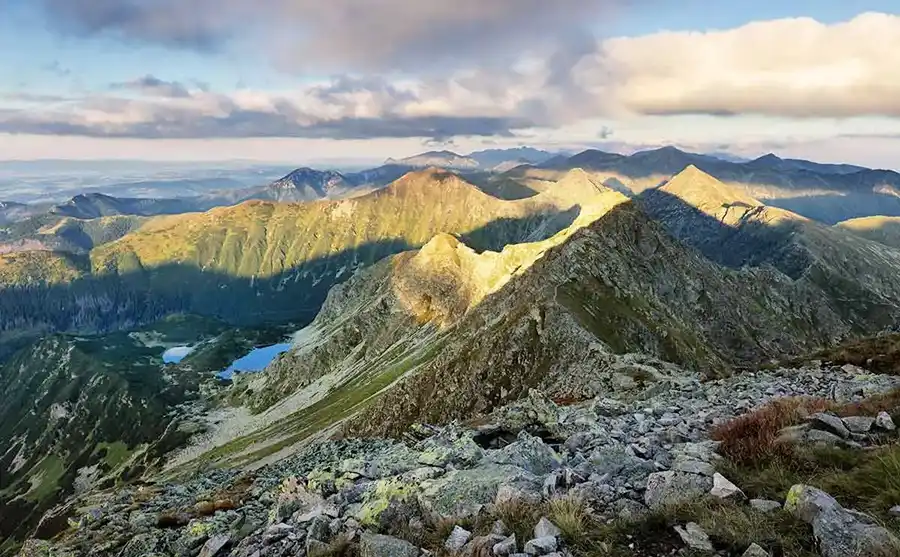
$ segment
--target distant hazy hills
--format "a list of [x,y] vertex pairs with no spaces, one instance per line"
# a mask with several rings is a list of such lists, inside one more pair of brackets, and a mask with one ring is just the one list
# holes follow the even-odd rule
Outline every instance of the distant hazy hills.
[[632,196],[658,185],[691,165],[771,206],[783,208],[828,224],[865,216],[900,216],[900,174],[892,171],[868,169],[853,165],[825,164],[768,155],[747,162],[722,156],[687,153],[671,146],[627,155],[594,150],[588,150],[572,155],[522,147],[478,151],[464,155],[448,151],[432,151],[402,159],[388,159],[383,166],[352,172],[298,168],[273,183],[248,188],[224,189],[172,199],[139,199],[100,194],[79,195],[60,205],[33,205],[0,202],[0,226],[47,213],[84,219],[118,215],[147,216],[201,211],[251,200],[294,202],[359,196],[386,186],[410,171],[430,167],[453,170],[487,193],[503,199],[521,199],[547,190],[570,169],[583,169],[610,188]]
[[522,164],[540,164],[554,157],[554,153],[526,147],[506,149],[494,149],[477,151],[465,156],[449,151],[432,151],[399,160],[388,159],[385,165],[397,165],[418,168],[431,166],[457,170],[506,170]]
[[725,183],[738,188],[769,205],[790,210],[812,219],[831,224],[856,217],[877,215],[900,216],[900,174],[887,170],[875,170],[849,165],[821,164],[803,160],[783,159],[770,154],[748,162],[733,162],[711,156],[688,153],[673,147],[664,147],[627,156],[595,150],[588,150],[567,158],[555,158],[542,164],[520,167],[507,172],[505,176],[539,191],[547,181],[554,181],[559,173],[572,168],[582,168],[614,188],[626,189],[635,194],[658,185],[691,164]]

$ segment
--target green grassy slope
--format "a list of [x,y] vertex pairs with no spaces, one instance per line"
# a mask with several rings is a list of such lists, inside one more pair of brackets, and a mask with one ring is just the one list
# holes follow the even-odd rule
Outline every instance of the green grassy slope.
[[836,226],[865,238],[882,243],[890,247],[900,248],[900,217],[873,216],[853,219],[838,223]]

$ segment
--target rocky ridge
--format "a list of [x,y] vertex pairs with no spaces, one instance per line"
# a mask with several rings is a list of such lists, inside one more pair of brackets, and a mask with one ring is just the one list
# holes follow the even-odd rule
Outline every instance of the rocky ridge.
[[[786,521],[788,512],[813,525],[808,540],[818,539],[824,557],[850,557],[854,532],[864,532],[869,555],[890,556],[897,538],[860,514],[811,501],[828,497],[800,485],[788,495],[784,512],[777,501],[742,501],[744,494],[718,471],[722,460],[709,436],[710,429],[765,402],[791,396],[811,396],[842,402],[858,401],[900,387],[898,377],[871,375],[853,366],[835,367],[813,362],[802,368],[778,368],[707,382],[685,370],[668,383],[625,398],[601,397],[571,406],[559,406],[537,391],[473,423],[437,427],[420,424],[408,431],[403,440],[343,440],[322,442],[248,475],[228,470],[205,472],[184,483],[153,484],[87,495],[56,512],[71,525],[52,542],[31,540],[20,555],[107,555],[191,555],[218,556],[332,555],[335,545],[358,547],[363,556],[431,555],[436,549],[450,555],[558,555],[581,554],[578,539],[552,522],[559,514],[514,524],[508,511],[524,504],[551,510],[562,501],[577,501],[598,522],[635,520],[671,506],[705,500],[733,501],[747,512]],[[683,545],[712,554],[721,542],[708,537],[696,523],[679,525],[668,543],[673,549]],[[455,527],[427,543],[429,527],[437,522]],[[631,545],[641,555],[658,555],[642,540],[637,537]],[[885,420],[870,435],[893,434],[893,423]],[[769,540],[760,539],[755,554],[768,555]],[[856,436],[860,443],[876,442],[868,433]]]

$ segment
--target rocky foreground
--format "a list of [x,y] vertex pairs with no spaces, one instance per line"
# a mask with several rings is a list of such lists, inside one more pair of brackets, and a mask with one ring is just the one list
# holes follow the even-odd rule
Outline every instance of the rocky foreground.
[[[890,530],[863,513],[846,509],[827,493],[811,486],[795,485],[783,500],[750,499],[726,476],[728,468],[710,434],[715,428],[773,400],[802,395],[840,404],[864,401],[900,387],[899,377],[870,374],[854,365],[830,366],[812,362],[804,367],[747,373],[705,383],[689,374],[657,384],[630,400],[601,398],[568,405],[556,404],[537,391],[476,421],[439,427],[416,425],[400,440],[333,439],[249,474],[231,470],[211,470],[181,483],[147,484],[85,495],[45,518],[37,534],[68,524],[52,541],[30,539],[20,555],[78,556],[82,555],[244,557],[359,555],[367,557],[562,555],[815,555],[844,557],[900,555],[900,542]],[[896,440],[891,415],[884,413],[841,417],[828,413],[813,414],[780,435],[779,443],[863,452]],[[752,526],[731,534],[708,528],[725,516],[745,516]],[[704,508],[715,520],[697,523],[685,509]],[[788,525],[793,533],[790,539],[779,536]]]

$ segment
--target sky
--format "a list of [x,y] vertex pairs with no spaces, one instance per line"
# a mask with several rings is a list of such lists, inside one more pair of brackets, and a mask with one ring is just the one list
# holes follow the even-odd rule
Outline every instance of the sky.
[[670,144],[701,152],[727,152],[752,158],[766,153],[900,169],[900,0],[765,0],[725,2],[701,0],[269,0],[0,0],[0,159],[131,159],[210,161],[233,159],[299,163],[318,160],[376,161],[436,148],[460,151],[524,145],[554,149],[602,148],[624,152]]

